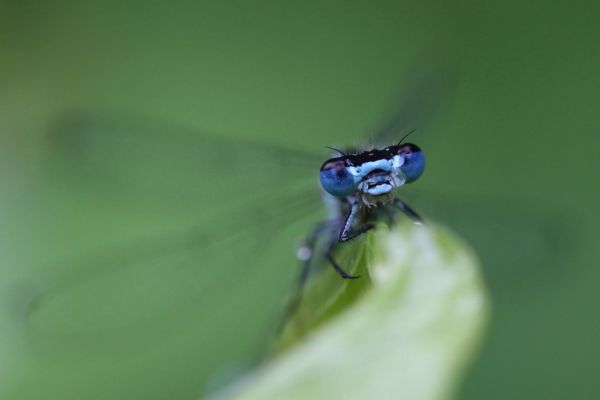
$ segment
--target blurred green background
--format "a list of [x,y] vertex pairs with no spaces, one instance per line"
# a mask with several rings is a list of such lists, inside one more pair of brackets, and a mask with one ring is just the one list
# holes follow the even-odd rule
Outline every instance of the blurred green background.
[[[147,116],[132,125],[141,136],[155,128],[154,120],[228,138],[280,144],[328,156],[322,147],[353,142],[373,126],[406,73],[428,58],[450,62],[461,72],[455,99],[438,125],[435,137],[425,139],[429,170],[418,186],[447,207],[424,206],[424,213],[460,231],[481,255],[493,303],[493,318],[487,339],[458,396],[462,399],[588,399],[600,396],[597,368],[600,355],[597,283],[599,279],[596,227],[599,222],[596,157],[592,154],[598,144],[600,60],[597,6],[591,2],[371,2],[318,1],[290,2],[51,2],[5,1],[0,6],[0,196],[2,262],[0,266],[0,397],[8,399],[196,398],[258,361],[295,273],[294,247],[315,218],[298,216],[294,224],[275,237],[266,233],[269,251],[257,251],[262,239],[251,231],[225,237],[203,255],[210,269],[168,267],[191,262],[199,255],[185,245],[175,254],[160,252],[170,241],[139,242],[202,225],[219,227],[221,212],[240,212],[253,190],[239,190],[241,199],[218,199],[209,207],[193,202],[200,191],[192,165],[181,161],[182,175],[174,183],[158,169],[128,177],[116,187],[102,167],[119,167],[127,154],[94,154],[98,163],[95,180],[86,183],[90,171],[50,161],[61,156],[48,138],[52,132],[76,125],[78,114]],[[133,267],[101,274],[121,246]],[[253,262],[253,269],[240,267],[238,258],[222,259],[232,245]],[[168,149],[158,165],[178,163],[178,153]],[[161,184],[153,186],[152,174],[158,174]],[[165,144],[181,139],[165,135]],[[185,199],[176,195],[187,184]],[[39,304],[39,294],[52,293]]]

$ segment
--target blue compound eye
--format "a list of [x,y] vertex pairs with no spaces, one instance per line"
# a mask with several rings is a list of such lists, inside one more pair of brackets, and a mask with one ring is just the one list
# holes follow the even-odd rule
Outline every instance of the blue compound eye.
[[425,167],[425,158],[423,153],[419,147],[413,144],[408,143],[401,145],[398,149],[398,153],[404,157],[404,164],[400,167],[406,177],[406,183],[411,183],[418,179],[424,171]]
[[356,188],[353,175],[347,170],[347,166],[344,159],[332,159],[325,162],[321,168],[320,173],[320,181],[323,188],[332,195],[338,197],[343,197],[348,196],[355,192]]

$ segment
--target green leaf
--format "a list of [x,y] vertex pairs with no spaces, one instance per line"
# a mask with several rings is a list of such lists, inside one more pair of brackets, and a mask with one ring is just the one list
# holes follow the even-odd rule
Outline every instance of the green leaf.
[[[277,352],[260,367],[215,396],[221,398],[269,400],[290,399],[379,399],[388,398],[418,400],[452,398],[482,335],[488,310],[487,297],[475,258],[462,241],[446,230],[436,226],[398,226],[391,231],[380,228],[359,245],[358,253],[346,252],[340,255],[340,261],[347,262],[354,258],[353,270],[362,274],[362,279],[341,282],[338,277],[323,270],[306,290],[302,306],[287,324],[279,345],[283,350]],[[333,286],[333,278],[337,278],[337,286]]]

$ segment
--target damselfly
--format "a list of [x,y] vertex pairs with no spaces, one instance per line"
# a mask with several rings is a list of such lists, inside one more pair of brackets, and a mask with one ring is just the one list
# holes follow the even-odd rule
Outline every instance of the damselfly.
[[[102,343],[110,339],[114,348],[127,348],[158,332],[186,343],[196,343],[195,338],[203,338],[196,351],[207,352],[218,342],[232,352],[246,341],[258,341],[265,324],[278,311],[282,291],[265,291],[265,282],[285,289],[295,239],[322,218],[317,180],[320,173],[331,215],[313,229],[299,253],[305,267],[312,258],[312,243],[322,237],[326,242],[324,255],[344,279],[356,276],[334,260],[335,245],[371,228],[371,218],[388,217],[386,210],[396,207],[418,222],[418,214],[390,193],[415,179],[423,172],[424,160],[419,147],[401,141],[414,128],[420,145],[428,139],[425,123],[448,95],[447,81],[428,76],[405,89],[390,118],[371,134],[370,142],[343,149],[328,160],[326,151],[316,154],[282,146],[216,138],[171,124],[123,113],[73,111],[65,113],[52,127],[48,140],[48,158],[39,199],[52,215],[56,235],[63,234],[69,225],[78,225],[88,241],[74,239],[73,258],[48,265],[35,279],[25,317],[29,331],[37,337],[80,338]],[[510,241],[511,252],[500,251],[503,257],[515,256],[514,270],[531,261],[529,241],[516,239],[513,230],[543,243],[547,219],[529,214],[516,217],[516,224],[501,216],[491,230],[493,214],[478,199],[457,199],[442,195],[422,196],[414,205],[424,217],[444,215],[444,221],[454,226],[455,219],[475,212],[479,229],[470,238],[477,249],[479,240],[496,245]],[[308,268],[303,268],[301,280],[306,278]],[[460,232],[469,236],[469,228]]]

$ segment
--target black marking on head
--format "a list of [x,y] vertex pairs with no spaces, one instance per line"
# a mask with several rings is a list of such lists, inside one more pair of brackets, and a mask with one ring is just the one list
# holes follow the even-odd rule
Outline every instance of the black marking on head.
[[351,166],[353,164],[350,164],[348,158],[349,156],[346,155],[338,157],[329,159],[325,161],[322,165],[320,169],[320,171],[332,169],[339,169],[345,167]]
[[368,150],[351,154],[345,154],[339,157],[332,158],[325,161],[319,170],[330,169],[332,165],[342,162],[344,166],[359,166],[365,163],[385,159],[389,160],[398,154],[405,154],[407,153],[421,151],[419,147],[411,143],[407,143],[403,144],[399,144],[386,147],[382,149],[376,149]]
[[366,151],[353,155],[349,156],[350,159],[353,165],[360,165],[367,162],[370,162],[382,159],[390,159],[396,154],[393,150],[394,145],[383,149],[375,149]]
[[411,143],[407,143],[405,144],[399,145],[397,151],[398,154],[405,154],[410,153],[419,152],[422,150],[416,145]]

